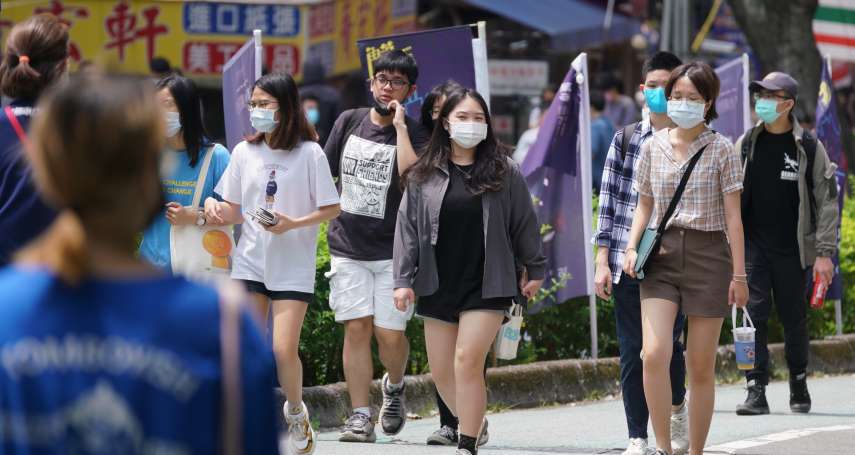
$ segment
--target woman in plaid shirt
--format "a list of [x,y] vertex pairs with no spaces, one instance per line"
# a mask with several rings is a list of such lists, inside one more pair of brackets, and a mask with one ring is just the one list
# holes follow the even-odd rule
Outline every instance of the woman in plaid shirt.
[[649,221],[659,224],[690,161],[695,158],[697,163],[675,212],[666,225],[659,251],[652,253],[641,286],[643,338],[644,388],[660,454],[672,454],[669,423],[671,401],[669,367],[673,347],[672,332],[677,314],[680,310],[688,317],[687,366],[692,399],[689,405],[689,443],[691,455],[702,455],[711,420],[714,402],[714,372],[716,352],[723,319],[730,311],[730,305],[746,306],[748,292],[744,261],[744,242],[740,208],[742,169],[739,155],[728,140],[705,126],[717,117],[715,105],[720,83],[714,71],[704,63],[693,62],[679,67],[672,73],[665,90],[668,99],[667,114],[678,127],[658,131],[644,146],[635,174],[634,186],[639,196],[624,262],[624,273],[635,276],[636,248]]

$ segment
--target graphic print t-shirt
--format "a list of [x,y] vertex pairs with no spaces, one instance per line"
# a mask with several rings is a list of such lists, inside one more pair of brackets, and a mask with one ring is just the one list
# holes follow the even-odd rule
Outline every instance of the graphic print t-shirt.
[[215,190],[226,201],[240,205],[244,215],[242,233],[233,258],[232,278],[261,282],[271,291],[293,291],[314,293],[316,250],[318,225],[290,230],[278,235],[265,230],[246,214],[258,208],[267,208],[294,218],[305,216],[321,207],[337,204],[339,199],[326,158],[316,142],[302,142],[291,151],[273,150],[263,142],[256,144],[241,142],[235,147],[229,165]]
[[[87,279],[72,288],[44,269],[10,267],[0,271],[0,396],[0,454],[217,454],[221,420],[222,373],[220,342],[220,313],[216,291],[175,277]],[[274,391],[275,377],[273,355],[248,312],[242,312],[240,344],[243,438],[242,454],[276,454],[278,442]]]
[[[195,167],[190,167],[189,156],[185,151],[169,151],[177,161],[175,169],[170,177],[162,180],[165,202],[176,202],[184,206],[188,206],[192,204],[193,195],[205,155],[211,146],[204,146]],[[171,225],[165,217],[164,208],[145,232],[140,247],[141,256],[156,266],[169,270],[171,266],[170,233]],[[204,204],[205,199],[214,195],[214,188],[226,169],[230,158],[228,150],[221,145],[215,143],[207,177],[204,183],[200,200],[200,205]]]
[[798,254],[797,231],[799,208],[798,182],[799,178],[799,158],[795,140],[792,131],[781,134],[774,134],[764,131],[758,135],[749,171],[752,184],[750,207],[745,222],[749,239],[766,250],[780,254],[793,255]]
[[[333,175],[338,178],[338,187],[341,193],[341,215],[330,222],[328,237],[330,252],[336,256],[365,261],[391,260],[397,211],[402,197],[397,161],[397,135],[393,125],[382,127],[374,124],[362,110],[344,112],[336,122],[325,149]],[[406,121],[411,142],[417,153],[425,146],[429,138],[426,130],[414,120],[407,116]],[[347,138],[348,120],[359,123]]]

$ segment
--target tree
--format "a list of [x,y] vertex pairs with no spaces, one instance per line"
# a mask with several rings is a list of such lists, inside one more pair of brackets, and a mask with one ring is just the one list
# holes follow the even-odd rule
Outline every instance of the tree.
[[[800,94],[796,109],[797,117],[804,118],[804,114],[813,119],[815,111],[823,61],[817,47],[813,32],[813,21],[819,0],[728,0],[737,22],[743,31],[760,64],[762,74],[774,71],[783,71],[794,77],[800,84]],[[855,153],[852,146],[851,135],[845,133],[843,138],[844,150],[850,165],[850,170],[855,171]],[[841,114],[841,131],[851,131],[848,120]]]

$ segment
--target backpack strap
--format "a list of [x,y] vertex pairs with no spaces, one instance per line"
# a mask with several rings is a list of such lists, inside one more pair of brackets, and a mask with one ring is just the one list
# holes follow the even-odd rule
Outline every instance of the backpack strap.
[[754,131],[754,126],[744,133],[742,142],[741,147],[741,155],[742,163],[745,164],[748,159],[751,150],[752,144],[752,138]]
[[220,416],[221,434],[219,455],[236,455],[242,453],[243,441],[243,402],[241,378],[241,355],[240,351],[241,327],[241,306],[244,296],[243,290],[230,281],[225,281],[219,285],[220,329],[220,347],[222,380]]
[[630,145],[631,139],[639,122],[635,122],[627,125],[623,128],[623,133],[620,153],[622,161],[625,161]]
[[815,184],[813,174],[815,163],[817,144],[817,139],[806,130],[802,134],[802,146],[805,150],[807,161],[806,174],[806,182],[809,194],[809,200],[812,226],[816,224],[817,217],[816,212],[817,212],[816,201],[813,195],[814,186]]

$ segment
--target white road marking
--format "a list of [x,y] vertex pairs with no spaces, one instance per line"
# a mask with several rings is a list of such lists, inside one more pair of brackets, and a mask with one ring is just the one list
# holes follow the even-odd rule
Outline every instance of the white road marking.
[[722,452],[735,455],[737,450],[755,447],[783,441],[807,437],[819,433],[855,430],[855,425],[837,425],[835,426],[790,430],[782,432],[770,434],[743,440],[734,441],[705,448],[705,451],[716,452]]

